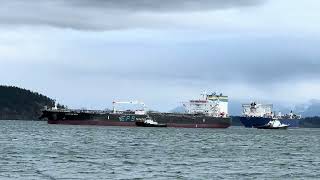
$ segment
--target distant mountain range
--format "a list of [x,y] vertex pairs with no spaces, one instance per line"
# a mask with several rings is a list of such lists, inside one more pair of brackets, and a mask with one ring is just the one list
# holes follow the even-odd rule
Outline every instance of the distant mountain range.
[[175,108],[169,111],[169,112],[174,113],[182,113],[186,112],[186,110],[183,106],[179,106]]
[[[313,99],[308,102],[304,104],[300,104],[296,105],[295,106],[293,109],[286,108],[279,106],[276,104],[273,106],[275,107],[275,111],[284,113],[288,113],[292,110],[297,114],[300,114],[304,117],[309,117],[320,116],[320,100]],[[241,115],[242,111],[242,103],[235,101],[231,102],[229,102],[229,114],[234,116]],[[184,107],[180,106],[179,106],[169,111],[172,112],[176,112],[181,113],[186,111]]]

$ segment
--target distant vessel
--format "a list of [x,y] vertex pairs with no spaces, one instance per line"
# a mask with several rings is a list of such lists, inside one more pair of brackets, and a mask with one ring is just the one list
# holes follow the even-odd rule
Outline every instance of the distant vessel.
[[295,128],[299,127],[299,124],[301,117],[300,115],[295,115],[291,110],[290,114],[285,115],[281,115],[281,113],[280,112],[277,116],[272,110],[273,110],[273,105],[271,104],[258,104],[254,102],[253,102],[249,104],[244,104],[242,105],[243,109],[243,116],[240,117],[240,120],[243,125],[248,128],[259,127],[261,127],[267,125],[267,124],[275,119],[280,120],[278,121],[282,124],[286,124],[290,127],[292,128],[296,127]]
[[[40,119],[47,119],[49,124],[59,124],[82,125],[93,125],[116,126],[143,126],[160,124],[169,127],[198,128],[228,128],[231,124],[231,119],[228,115],[228,97],[221,94],[220,95],[214,94],[208,94],[202,94],[202,98],[198,100],[191,100],[183,104],[188,111],[184,113],[170,113],[148,112],[144,103],[139,101],[119,102],[113,102],[113,110],[102,111],[86,110],[64,109],[60,109],[56,107],[50,109],[46,108],[41,112],[43,113]],[[116,109],[116,104],[136,104],[144,106],[139,110],[131,110],[121,111]],[[153,121],[152,123],[149,118]]]

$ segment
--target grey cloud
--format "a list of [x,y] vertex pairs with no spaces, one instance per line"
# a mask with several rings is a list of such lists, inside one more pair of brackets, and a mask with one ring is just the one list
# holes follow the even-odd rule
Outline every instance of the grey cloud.
[[252,6],[260,4],[264,1],[262,0],[106,0],[108,1],[100,0],[72,0],[66,2],[69,4],[85,7],[90,7],[110,9],[120,10],[135,11],[182,11],[186,10],[190,11],[205,10],[219,9],[246,6]]
[[[100,30],[121,29],[143,27],[141,28],[169,25],[176,22],[172,22],[170,16],[165,17],[161,17],[161,15],[168,15],[168,13],[203,11],[208,11],[229,8],[235,8],[259,5],[266,0],[178,0],[105,0],[70,0],[66,1],[62,0],[35,0],[31,1],[15,0],[2,0],[0,8],[0,25],[42,25],[63,28],[69,28],[85,30]],[[159,19],[159,14],[161,18]]]

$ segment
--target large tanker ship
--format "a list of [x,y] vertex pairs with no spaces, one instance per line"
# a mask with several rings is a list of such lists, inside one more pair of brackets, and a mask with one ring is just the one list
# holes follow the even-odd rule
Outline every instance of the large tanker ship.
[[[137,122],[145,121],[150,118],[158,123],[164,124],[168,127],[198,128],[228,128],[231,124],[231,119],[228,115],[228,97],[226,96],[214,94],[203,94],[201,98],[197,100],[193,100],[183,103],[186,110],[186,113],[170,113],[148,112],[144,103],[136,101],[124,102],[113,102],[113,110],[100,111],[90,110],[60,109],[56,107],[50,109],[46,108],[42,111],[43,113],[40,119],[47,119],[49,124],[58,124],[81,125],[92,125],[115,126],[136,126]],[[119,104],[139,104],[143,106],[143,109],[137,110],[129,110],[125,111],[117,110],[116,105]]]
[[240,120],[243,125],[248,128],[261,127],[267,124],[271,121],[275,119],[280,121],[281,124],[285,124],[292,128],[296,128],[299,127],[300,122],[301,118],[301,115],[297,115],[295,114],[291,111],[289,114],[283,115],[280,113],[276,115],[273,111],[273,105],[271,104],[258,104],[254,102],[253,102],[249,104],[244,104],[242,105],[243,109],[243,116],[240,117]]

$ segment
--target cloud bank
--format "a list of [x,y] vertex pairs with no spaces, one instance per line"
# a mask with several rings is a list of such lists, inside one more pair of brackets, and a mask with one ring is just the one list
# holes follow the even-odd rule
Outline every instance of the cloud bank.
[[31,1],[19,0],[2,0],[0,10],[0,23],[3,25],[36,25],[49,26],[61,28],[69,28],[81,30],[104,30],[119,29],[138,28],[167,27],[180,21],[180,19],[175,20],[174,16],[180,13],[184,14],[202,11],[212,11],[224,9],[247,7],[256,6],[264,2],[263,0],[175,0],[164,0],[160,1],[156,0],[106,0],[70,0],[66,1],[62,0],[35,0]]

